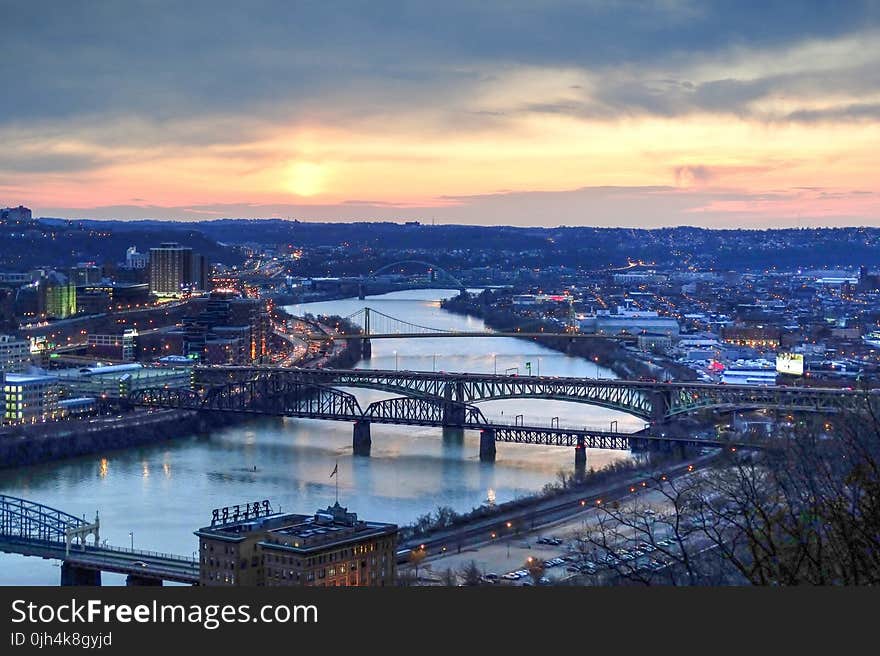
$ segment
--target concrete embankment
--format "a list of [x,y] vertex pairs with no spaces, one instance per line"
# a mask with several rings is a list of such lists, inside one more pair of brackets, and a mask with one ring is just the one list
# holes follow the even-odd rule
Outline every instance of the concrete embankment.
[[67,426],[61,423],[22,428],[20,431],[0,435],[0,469],[32,465],[79,456],[151,444],[206,431],[212,428],[239,422],[243,419],[236,415],[216,413],[208,416],[194,411],[166,410],[124,416],[120,419],[108,418],[70,422]]

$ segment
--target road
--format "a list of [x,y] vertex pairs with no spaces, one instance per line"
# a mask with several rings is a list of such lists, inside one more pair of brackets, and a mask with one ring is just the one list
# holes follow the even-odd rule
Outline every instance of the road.
[[[525,508],[499,514],[491,518],[475,522],[462,529],[445,531],[426,538],[410,540],[401,544],[400,549],[424,549],[426,556],[422,566],[429,563],[435,571],[450,567],[454,569],[472,560],[481,559],[501,567],[506,563],[520,566],[528,554],[523,551],[522,544],[532,542],[543,532],[564,522],[573,522],[573,526],[579,525],[589,516],[595,517],[598,503],[627,500],[648,481],[649,476],[644,470],[613,483],[600,484],[540,502]],[[703,466],[712,456],[704,456],[655,472],[671,479],[686,475],[695,469]],[[507,556],[509,546],[511,555],[516,551],[520,552],[519,560],[509,560]],[[505,558],[499,558],[502,551]]]

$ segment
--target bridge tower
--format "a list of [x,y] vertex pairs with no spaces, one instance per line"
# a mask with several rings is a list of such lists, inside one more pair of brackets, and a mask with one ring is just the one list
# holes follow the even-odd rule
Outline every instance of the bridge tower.
[[371,340],[368,338],[371,333],[370,316],[371,311],[369,307],[365,307],[364,312],[363,333],[366,337],[361,340],[361,356],[365,359],[371,359]]
[[366,284],[362,275],[358,283],[358,300],[365,300]]

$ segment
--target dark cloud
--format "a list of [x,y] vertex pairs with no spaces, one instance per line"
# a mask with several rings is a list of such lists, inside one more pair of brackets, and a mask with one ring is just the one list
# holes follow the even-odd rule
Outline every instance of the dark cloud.
[[[380,115],[399,105],[416,106],[451,100],[485,81],[485,68],[523,65],[578,68],[598,72],[627,67],[652,69],[733,48],[776,48],[813,38],[832,38],[879,24],[876,1],[839,3],[831,1],[742,3],[733,1],[659,0],[654,2],[541,0],[423,3],[396,1],[348,3],[256,0],[245,2],[190,1],[58,2],[54,0],[2,1],[5,57],[0,58],[0,82],[14,100],[0,104],[0,125],[95,115],[146,117],[159,124],[193,115],[206,116],[242,113],[246,108],[264,120],[277,121],[319,113],[352,117]],[[766,93],[765,82],[717,80],[688,91],[689,80],[647,85],[636,81],[609,87],[601,102],[612,108],[672,114],[694,107],[725,109]],[[183,141],[224,138],[214,130],[208,135],[177,135]]]
[[863,121],[875,121],[880,120],[880,103],[859,103],[814,110],[798,110],[785,115],[784,120],[809,123],[818,122]]
[[94,169],[106,164],[107,160],[93,154],[62,153],[44,152],[18,152],[8,149],[0,149],[0,172],[10,172],[26,174],[59,173],[70,173]]

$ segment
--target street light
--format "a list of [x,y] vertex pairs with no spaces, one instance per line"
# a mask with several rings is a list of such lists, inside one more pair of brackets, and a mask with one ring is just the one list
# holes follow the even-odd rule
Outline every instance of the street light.
[[134,551],[134,550],[133,531],[131,531],[130,530],[129,535],[131,539],[131,550]]

